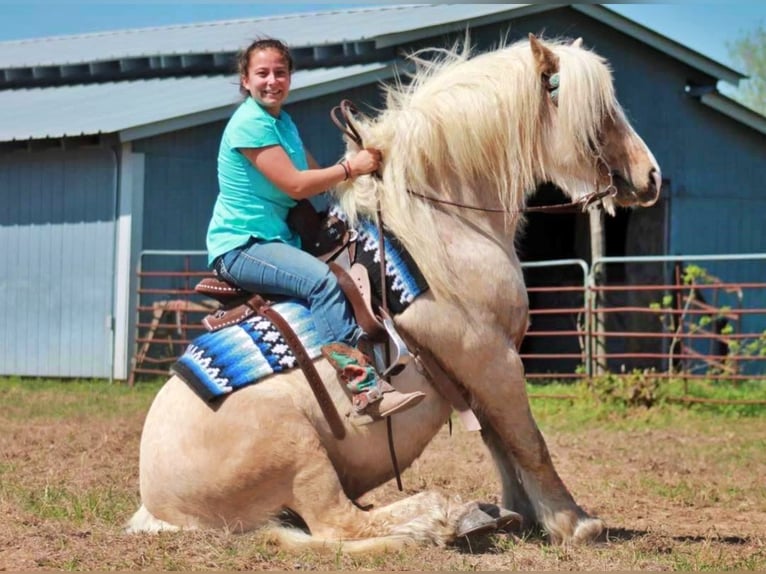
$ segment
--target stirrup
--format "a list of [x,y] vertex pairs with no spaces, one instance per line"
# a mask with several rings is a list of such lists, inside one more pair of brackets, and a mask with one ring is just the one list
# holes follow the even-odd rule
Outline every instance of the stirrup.
[[376,368],[382,378],[392,377],[398,375],[407,365],[411,361],[412,357],[406,345],[396,330],[391,317],[384,313],[381,321],[385,329],[390,346],[391,359],[391,363],[386,366],[386,360],[385,343],[377,344],[373,344],[373,354]]

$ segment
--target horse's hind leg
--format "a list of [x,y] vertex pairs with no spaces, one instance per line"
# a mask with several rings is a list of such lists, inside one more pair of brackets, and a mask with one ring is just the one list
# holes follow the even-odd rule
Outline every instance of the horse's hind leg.
[[[312,454],[301,459],[302,465],[293,481],[293,499],[289,505],[305,522],[311,533],[311,541],[305,544],[332,543],[353,540],[358,542],[344,542],[344,548],[353,552],[353,547],[363,545],[364,551],[394,547],[410,542],[426,542],[442,546],[454,540],[460,519],[468,508],[462,505],[452,505],[441,495],[431,492],[424,492],[382,507],[366,511],[357,507],[345,494],[335,469],[321,447],[317,445]],[[290,542],[301,544],[296,537]]]

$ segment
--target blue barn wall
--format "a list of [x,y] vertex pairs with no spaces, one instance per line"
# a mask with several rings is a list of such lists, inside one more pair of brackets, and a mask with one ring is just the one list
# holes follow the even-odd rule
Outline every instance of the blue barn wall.
[[0,331],[0,375],[75,377],[109,377],[111,373],[112,347],[112,307],[115,239],[116,159],[108,149],[82,149],[70,151],[19,152],[0,157],[0,265],[4,272],[0,277],[0,299],[3,303],[3,327]]
[[133,145],[134,152],[144,154],[144,204],[142,242],[144,249],[205,249],[204,232],[217,191],[216,162],[219,138],[224,122],[217,122],[136,141]]

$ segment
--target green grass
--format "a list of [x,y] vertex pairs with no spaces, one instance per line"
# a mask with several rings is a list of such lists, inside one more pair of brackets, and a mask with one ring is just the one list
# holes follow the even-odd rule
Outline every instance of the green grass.
[[[626,429],[642,428],[648,426],[660,428],[675,424],[679,417],[699,418],[706,421],[717,417],[736,418],[759,417],[766,416],[766,381],[748,381],[726,384],[715,381],[690,381],[685,388],[682,380],[664,380],[653,378],[651,374],[636,373],[621,377],[608,375],[590,380],[571,383],[550,382],[545,384],[535,383],[527,384],[533,411],[541,420],[560,421],[556,428],[576,428],[582,424],[596,422]],[[683,403],[678,401],[682,396],[722,402],[698,403]],[[572,398],[555,398],[564,396]]]
[[136,501],[134,496],[126,496],[124,492],[119,492],[107,485],[93,489],[76,491],[63,485],[47,485],[41,490],[30,490],[22,485],[10,485],[6,483],[0,489],[4,497],[11,497],[20,502],[23,509],[40,519],[47,520],[67,521],[79,525],[96,523],[114,524],[119,522],[126,514],[135,509]]
[[[755,404],[674,404],[667,399],[684,395],[682,381],[652,381],[647,375],[634,375],[622,378],[609,376],[591,382],[528,384],[533,412],[541,424],[564,430],[574,430],[587,423],[595,423],[616,429],[662,428],[677,424],[680,418],[708,420],[721,416],[729,418],[761,417],[766,415],[766,406]],[[142,382],[130,387],[125,384],[98,380],[62,380],[0,378],[0,401],[3,405],[3,417],[12,421],[43,419],[62,420],[73,417],[94,417],[105,418],[144,413],[165,380]],[[750,381],[734,385],[727,385],[716,382],[690,381],[687,388],[689,396],[715,400],[766,401],[766,382]],[[650,392],[654,399],[651,407],[631,403],[630,397],[635,385]],[[568,395],[574,398],[554,398]]]
[[8,420],[24,420],[45,419],[60,420],[78,416],[108,418],[133,412],[144,412],[163,382],[142,383],[131,387],[123,383],[113,383],[97,380],[74,380],[69,381],[37,379],[5,378],[0,380],[0,402],[3,406],[3,417]]

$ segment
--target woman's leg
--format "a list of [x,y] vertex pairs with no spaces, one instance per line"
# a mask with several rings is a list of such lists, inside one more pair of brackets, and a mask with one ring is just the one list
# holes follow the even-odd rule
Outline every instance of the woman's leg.
[[425,396],[423,392],[401,393],[379,378],[375,369],[361,352],[354,348],[362,332],[355,321],[345,297],[334,275],[326,264],[308,253],[294,247],[277,242],[257,243],[230,252],[224,255],[218,269],[223,278],[248,291],[264,294],[274,294],[298,297],[308,301],[315,324],[324,342],[323,354],[337,369],[340,377],[353,395],[353,405],[357,413],[380,417],[389,416],[418,404]]
[[277,242],[257,243],[234,250],[224,255],[219,270],[223,277],[248,291],[264,294],[273,294],[297,297],[308,301],[314,321],[324,343],[339,342],[355,345],[361,332],[355,322],[349,306],[335,277],[326,264],[315,257],[295,247]]

